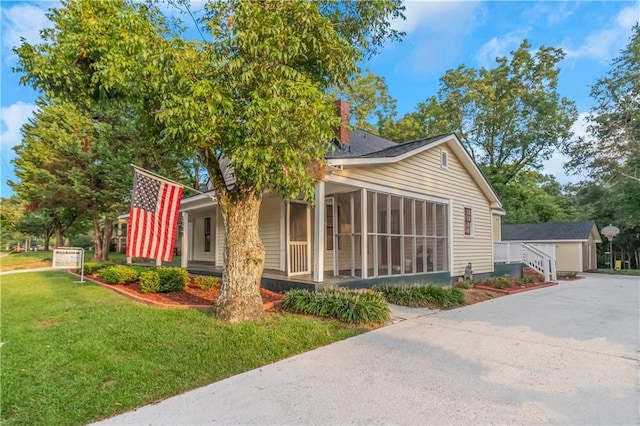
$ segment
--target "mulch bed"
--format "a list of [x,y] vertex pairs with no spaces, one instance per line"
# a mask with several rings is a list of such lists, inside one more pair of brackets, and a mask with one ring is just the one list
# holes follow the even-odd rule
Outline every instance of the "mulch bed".
[[473,288],[471,289],[463,289],[465,305],[469,305],[493,299],[505,295],[502,293],[497,293],[493,291],[484,290],[484,289]]
[[[172,308],[212,308],[220,294],[220,284],[216,285],[208,289],[203,289],[196,283],[192,280],[188,284],[184,290],[170,293],[141,293],[139,283],[123,284],[107,284],[103,282],[96,276],[85,276],[85,279],[141,302],[163,307]],[[265,310],[273,309],[274,307],[279,305],[284,298],[284,294],[277,293],[261,288],[260,291]]]
[[[141,293],[139,283],[110,285],[111,286],[145,299],[159,302],[167,304],[184,305],[214,305],[220,293],[220,286],[218,285],[208,289],[202,289],[197,284],[190,282],[184,290],[170,293]],[[275,293],[266,289],[261,288],[260,291],[263,302],[263,304],[280,301],[284,298],[284,294]]]
[[504,288],[498,289],[494,287],[489,284],[475,284],[475,289],[483,290],[488,291],[505,294],[511,294],[523,292],[532,290],[542,288],[553,286],[558,284],[555,282],[539,282],[535,283],[528,283],[520,286],[514,287]]

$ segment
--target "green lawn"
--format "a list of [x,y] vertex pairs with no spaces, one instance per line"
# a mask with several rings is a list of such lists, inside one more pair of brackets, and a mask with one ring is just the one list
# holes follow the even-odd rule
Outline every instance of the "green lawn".
[[17,266],[21,267],[25,269],[29,267],[29,264],[33,264],[45,261],[52,261],[52,252],[42,251],[37,252],[10,253],[5,256],[0,257],[0,268],[16,269]]
[[62,270],[4,275],[1,282],[1,384],[1,423],[5,425],[24,424],[35,425],[82,424],[177,394],[304,351],[364,332],[335,322],[285,314],[271,314],[263,322],[228,325],[215,320],[206,312],[195,310],[167,310],[139,304],[91,283],[80,284]]
[[[52,251],[40,251],[38,252],[32,252],[10,253],[5,256],[0,257],[0,270],[8,270],[27,269],[41,262],[46,261],[51,262],[53,255]],[[125,264],[126,262],[126,257],[124,253],[109,252],[109,261],[114,263]],[[92,262],[93,251],[85,251],[85,262]],[[180,261],[180,256],[174,256],[173,264],[179,265]],[[143,259],[133,259],[136,261],[140,261]],[[153,260],[148,262],[154,262]]]
[[640,269],[623,269],[619,270],[603,269],[598,269],[597,272],[599,273],[612,274],[619,275],[623,275],[640,276]]

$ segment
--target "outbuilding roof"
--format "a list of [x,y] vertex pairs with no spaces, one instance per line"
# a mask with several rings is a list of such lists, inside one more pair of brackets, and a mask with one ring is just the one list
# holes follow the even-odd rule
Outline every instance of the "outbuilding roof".
[[584,221],[582,222],[561,222],[545,223],[523,224],[503,224],[501,227],[502,241],[552,241],[575,240],[587,240],[595,225],[594,221]]

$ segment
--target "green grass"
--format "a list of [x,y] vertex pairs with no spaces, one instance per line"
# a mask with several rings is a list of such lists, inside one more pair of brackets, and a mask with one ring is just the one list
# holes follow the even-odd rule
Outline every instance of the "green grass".
[[9,269],[14,268],[17,266],[24,266],[24,268],[28,268],[30,264],[46,261],[51,261],[52,257],[52,253],[44,251],[40,251],[36,252],[30,252],[14,253],[10,253],[5,256],[0,257],[0,268],[9,267]]
[[433,307],[443,309],[449,309],[464,304],[464,293],[458,288],[445,288],[429,284],[429,285],[404,286],[382,285],[373,286],[373,289],[383,294],[384,298],[390,303],[403,306],[414,307]]
[[381,293],[370,291],[361,291],[332,287],[320,292],[312,292],[305,290],[295,289],[288,292],[282,304],[282,309],[286,311],[323,317],[336,318],[349,324],[382,324],[390,318],[390,311],[387,303]]
[[329,321],[287,314],[271,314],[264,321],[232,325],[222,323],[203,311],[161,309],[139,304],[91,283],[80,284],[63,271],[3,275],[0,289],[2,317],[1,322],[3,344],[0,350],[1,412],[0,422],[4,425],[27,424],[31,425],[82,424],[158,400],[339,340],[361,333],[363,329],[347,327],[336,321]]
[[623,269],[619,270],[603,269],[597,269],[598,274],[599,273],[612,274],[619,275],[623,275],[640,276],[640,269]]

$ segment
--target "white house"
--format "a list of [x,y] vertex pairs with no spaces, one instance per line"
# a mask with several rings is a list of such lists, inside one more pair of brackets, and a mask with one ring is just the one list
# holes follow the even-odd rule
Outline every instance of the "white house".
[[[311,288],[328,283],[349,283],[360,286],[381,281],[449,281],[463,275],[467,265],[471,262],[474,274],[490,274],[494,269],[493,252],[494,235],[499,240],[501,217],[504,213],[499,198],[454,134],[446,135],[399,144],[361,130],[350,131],[335,151],[327,156],[328,169],[325,178],[316,185],[315,207],[303,201],[284,202],[278,195],[265,194],[260,212],[260,235],[266,250],[264,278],[308,283]],[[212,193],[183,199],[181,205],[182,218],[181,265],[193,269],[220,271],[223,260],[224,228],[220,211]]]

